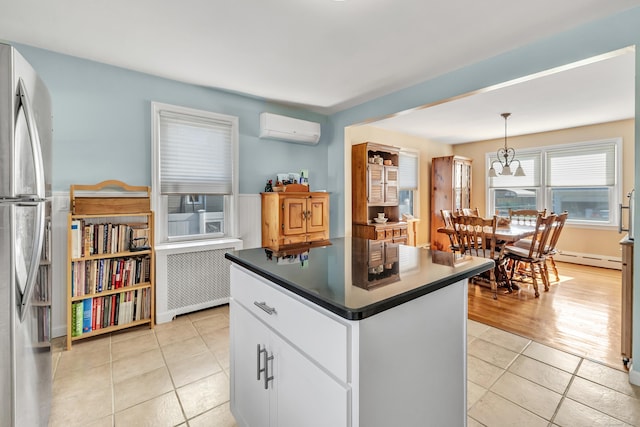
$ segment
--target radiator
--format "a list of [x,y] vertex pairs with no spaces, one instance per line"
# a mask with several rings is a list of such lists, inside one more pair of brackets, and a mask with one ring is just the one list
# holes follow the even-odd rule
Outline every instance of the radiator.
[[224,256],[227,251],[242,248],[242,242],[238,240],[231,240],[209,246],[183,247],[156,251],[156,322],[161,323],[171,321],[175,316],[219,305],[228,303],[230,282],[229,271],[230,263]]
[[229,296],[229,261],[224,258],[225,249],[168,255],[167,260],[167,287],[168,291],[167,308],[171,310],[182,311],[205,302],[215,303],[221,301],[225,303]]

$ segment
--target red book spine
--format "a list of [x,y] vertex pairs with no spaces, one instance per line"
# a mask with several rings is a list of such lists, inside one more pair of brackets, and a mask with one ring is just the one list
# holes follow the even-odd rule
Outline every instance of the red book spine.
[[97,328],[97,324],[96,320],[97,316],[97,298],[93,298],[92,303],[92,330],[96,330]]
[[114,294],[115,295],[111,295],[111,303],[110,310],[111,308],[110,316],[109,325],[112,326],[115,324],[115,315],[116,299],[116,295]]

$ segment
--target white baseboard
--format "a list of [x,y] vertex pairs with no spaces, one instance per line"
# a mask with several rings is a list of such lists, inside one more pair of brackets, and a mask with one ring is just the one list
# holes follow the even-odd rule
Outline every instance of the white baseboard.
[[621,270],[622,262],[621,257],[609,257],[602,255],[581,253],[566,251],[559,251],[559,253],[554,256],[554,260],[564,262],[584,265],[607,268]]
[[629,380],[631,384],[638,386],[640,386],[640,372],[633,369],[633,364],[631,364],[629,371]]

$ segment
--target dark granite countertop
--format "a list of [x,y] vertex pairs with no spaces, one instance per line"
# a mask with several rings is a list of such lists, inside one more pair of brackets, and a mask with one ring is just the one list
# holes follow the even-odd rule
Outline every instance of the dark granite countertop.
[[225,255],[227,259],[312,302],[348,320],[360,320],[488,270],[494,265],[492,260],[459,255],[409,246],[356,238],[338,238],[323,246],[292,249],[277,251],[261,248],[230,251]]

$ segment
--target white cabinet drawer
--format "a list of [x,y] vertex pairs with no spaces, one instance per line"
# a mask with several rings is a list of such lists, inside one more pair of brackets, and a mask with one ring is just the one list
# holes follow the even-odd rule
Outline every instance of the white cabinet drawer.
[[348,382],[348,365],[347,361],[348,349],[348,326],[329,317],[318,310],[296,299],[298,297],[270,282],[236,265],[231,265],[231,298],[236,302],[242,305],[285,339],[344,382]]

